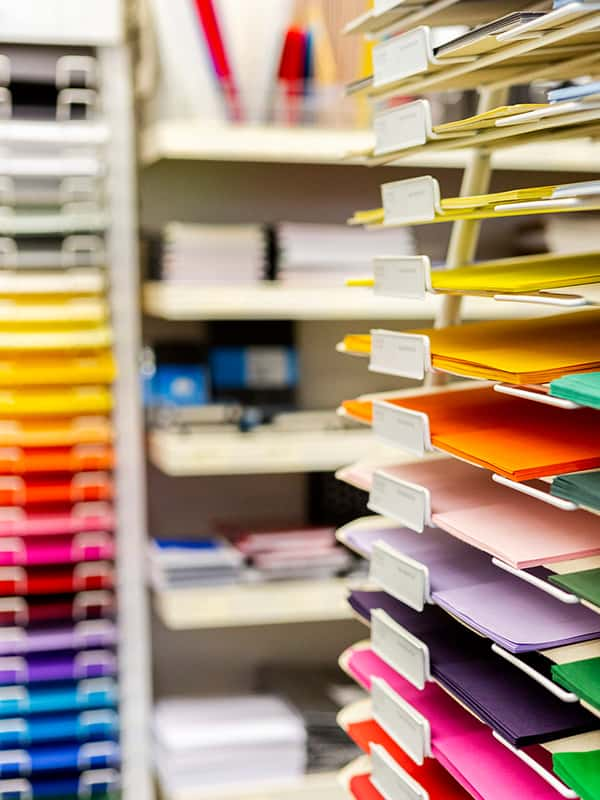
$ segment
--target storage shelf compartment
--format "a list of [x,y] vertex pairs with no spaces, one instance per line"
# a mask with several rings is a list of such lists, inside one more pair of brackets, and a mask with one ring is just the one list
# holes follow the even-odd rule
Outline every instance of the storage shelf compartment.
[[348,590],[346,581],[342,579],[312,580],[280,581],[157,591],[154,594],[154,605],[156,613],[166,627],[172,630],[204,629],[338,620],[351,619],[351,610],[346,599]]
[[[163,160],[183,160],[305,164],[354,165],[363,163],[359,159],[342,161],[349,154],[367,151],[373,148],[375,141],[372,131],[300,127],[294,128],[259,126],[231,126],[213,125],[200,121],[163,121],[146,128],[141,137],[141,157],[143,165],[151,165]],[[493,168],[504,170],[539,170],[561,172],[596,172],[600,150],[600,144],[587,140],[574,141],[574,147],[567,147],[561,142],[544,142],[499,150],[492,154]],[[471,149],[456,151],[437,151],[404,158],[395,165],[409,167],[463,169],[469,161]]]
[[[378,297],[369,288],[329,287],[313,287],[291,288],[276,283],[234,287],[196,286],[184,283],[150,282],[144,287],[144,311],[151,316],[173,321],[267,319],[320,320],[358,320],[363,319],[424,320],[433,319],[442,307],[443,295],[428,296],[426,301]],[[469,297],[464,300],[463,319],[494,319],[528,317],[535,313],[529,303],[496,302],[491,298]]]
[[379,454],[385,457],[390,451],[374,441],[369,430],[337,430],[272,432],[268,430],[257,429],[251,432],[197,433],[162,431],[152,431],[148,437],[151,463],[170,476],[229,475],[290,473],[333,471],[358,459],[375,458]]

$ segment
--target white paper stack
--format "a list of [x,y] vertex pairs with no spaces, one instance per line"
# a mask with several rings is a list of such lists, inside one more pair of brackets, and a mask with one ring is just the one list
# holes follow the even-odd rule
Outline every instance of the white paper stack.
[[415,247],[411,231],[407,229],[372,231],[340,225],[281,223],[278,227],[279,256],[278,277],[283,284],[294,286],[336,286],[343,287],[346,279],[372,274],[374,257],[385,255],[415,255]]
[[247,790],[249,785],[298,779],[304,773],[306,762],[306,732],[301,717],[278,697],[267,696],[245,696],[204,699],[184,698],[165,699],[158,703],[155,712],[154,728],[156,768],[165,794],[231,787],[232,792],[238,786]]
[[222,539],[208,539],[204,540],[177,541],[155,540],[150,544],[149,558],[151,583],[158,592],[169,589],[189,588],[220,585],[238,582],[241,578],[244,565],[244,557],[238,550]]
[[158,269],[161,278],[166,281],[213,285],[248,285],[259,281],[265,276],[266,246],[264,229],[258,225],[214,225],[170,223],[163,230]]

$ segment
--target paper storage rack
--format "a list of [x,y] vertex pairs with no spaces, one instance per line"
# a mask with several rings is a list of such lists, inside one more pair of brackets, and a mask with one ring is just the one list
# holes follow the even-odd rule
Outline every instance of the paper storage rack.
[[[460,18],[468,3],[442,1],[411,8],[403,2],[376,2],[373,10],[349,25],[348,32],[367,32],[377,38],[403,30],[375,45],[375,77],[350,88],[377,99],[465,87],[480,88],[479,115],[506,104],[506,89],[515,83],[598,74],[598,62],[579,47],[590,32],[593,42],[600,20],[595,4],[565,3],[541,17],[498,36],[496,42],[479,52],[448,54],[446,62],[433,48],[426,22]],[[463,178],[461,197],[483,196],[489,189],[493,146],[520,144],[538,136],[548,141],[577,138],[577,123],[582,122],[588,135],[595,135],[599,112],[589,107],[579,119],[563,117],[564,129],[558,131],[558,117],[547,117],[542,135],[539,122],[545,114],[522,120],[524,127],[509,134],[500,130],[468,136],[471,153]],[[386,681],[359,675],[350,669],[351,651],[361,651],[370,645],[361,643],[342,656],[340,665],[372,693],[374,709],[354,709],[377,722],[419,765],[432,751],[427,720],[404,702],[392,711],[389,699],[380,697]],[[364,154],[364,163],[401,162],[402,150],[424,156],[438,148],[461,148],[467,146],[467,138],[437,142],[425,100],[384,113],[396,115],[395,124],[380,133],[378,158],[374,151]],[[388,517],[379,524],[404,525],[419,533],[432,523],[432,497],[426,488],[397,478],[383,468],[372,472],[369,508]],[[433,372],[426,337],[406,337],[399,341],[391,331],[372,330],[371,369],[392,375],[399,374],[428,382],[427,392],[438,391],[446,376]],[[379,440],[398,448],[403,457],[411,453],[415,462],[427,455],[435,457],[427,414],[399,409],[386,395],[363,398],[372,403],[374,433]],[[429,677],[429,653],[418,640],[406,638],[402,628],[382,612],[371,612],[372,651],[412,685],[423,689]],[[379,541],[371,553],[371,574],[377,585],[418,611],[428,605],[429,572],[410,559],[394,564],[399,552]],[[441,220],[444,212],[433,178],[423,178],[413,183],[416,194],[395,194],[398,183],[383,190],[383,209],[359,220],[362,224],[419,224]],[[427,258],[396,259],[391,256],[376,260],[372,285],[379,296],[424,299],[435,293],[435,275]],[[370,784],[384,797],[426,797],[421,787],[378,746],[373,746],[369,757],[354,763],[341,775],[341,783],[352,797],[355,778],[370,775]],[[480,211],[455,217],[446,264],[447,271],[473,264],[481,220],[488,215]],[[524,292],[517,299],[524,303],[579,307],[598,303],[598,279],[593,275],[579,285],[545,292]],[[578,794],[529,757],[493,734],[558,796],[575,798]],[[578,505],[550,495],[544,489],[498,475],[493,480],[555,505],[554,514],[578,509]],[[496,557],[493,564],[567,604],[590,603],[580,596],[543,587],[530,573],[507,565]],[[460,323],[463,291],[446,290],[436,328]],[[577,701],[536,673],[526,673],[564,702]],[[497,390],[540,401],[537,391],[524,387],[497,386]],[[362,478],[350,468],[340,471],[340,478],[360,487]],[[518,201],[505,215],[534,211]],[[580,569],[595,569],[598,560],[580,561]],[[559,405],[560,413],[570,414],[577,404]],[[480,293],[501,301],[505,296],[492,290]],[[449,391],[477,388],[477,384],[451,386]],[[494,650],[514,666],[518,660]],[[532,10],[549,10],[550,4],[540,4]],[[497,11],[489,3],[487,20]],[[536,204],[535,213],[551,211]],[[404,368],[396,370],[399,352]],[[342,727],[352,720],[340,715]],[[468,23],[479,22],[476,11]],[[345,542],[345,528],[338,533]]]
[[[82,14],[81,4],[70,0],[25,3],[0,2],[4,51],[0,71],[0,100],[4,111],[0,126],[0,282],[4,361],[3,398],[21,415],[19,424],[8,425],[7,405],[3,413],[2,434],[5,478],[21,482],[10,491],[4,484],[3,503],[13,498],[15,505],[2,510],[1,524],[6,545],[18,535],[23,545],[4,553],[13,562],[41,559],[48,564],[67,558],[80,561],[94,554],[113,558],[110,534],[96,535],[98,529],[115,532],[115,588],[118,599],[117,625],[119,700],[110,686],[106,701],[119,705],[121,758],[120,779],[113,770],[84,776],[77,789],[95,793],[106,785],[118,790],[124,799],[151,800],[153,793],[147,733],[150,726],[150,666],[146,592],[142,557],[145,547],[145,494],[138,378],[139,329],[133,122],[129,56],[124,33],[125,6],[118,0],[90,0]],[[47,46],[86,48],[89,56],[61,63],[67,74],[56,72],[57,117],[32,120],[11,109],[10,56],[22,47],[35,60],[38,45],[47,53]],[[28,480],[8,473],[65,467],[66,462],[39,460],[39,451],[26,448],[51,447],[68,441],[74,444],[68,468],[77,470],[66,502],[84,499],[68,516],[17,507]],[[76,564],[71,578],[61,566],[59,579],[83,592],[72,612],[77,619],[83,608],[106,608],[111,595],[112,567],[106,562]],[[120,375],[112,390],[113,401],[102,387],[69,395],[61,386],[48,391],[51,407],[35,393],[35,365],[43,372],[36,382],[85,384],[93,375],[100,385],[114,380],[107,357],[75,364],[69,354],[80,348],[105,352],[112,346]],[[103,472],[78,472],[93,465],[85,442],[101,442],[106,458],[112,440],[115,452],[114,486]],[[91,636],[108,635],[109,623],[99,619],[73,631],[80,637],[67,646],[89,646]],[[70,554],[55,547],[41,551],[34,541],[41,534],[72,537]],[[31,594],[25,607],[15,606],[15,614],[67,613],[59,602],[43,610]],[[96,119],[71,120],[70,105],[86,107],[94,102]],[[61,422],[65,401],[70,415],[86,410],[86,425],[73,427]],[[28,351],[23,358],[34,359],[30,373],[7,353],[16,347]],[[94,766],[110,762],[110,752],[89,751]],[[23,213],[24,206],[58,207],[59,213]],[[84,87],[70,88],[69,69],[76,68]],[[15,782],[9,791],[28,792],[28,779]],[[43,246],[20,246],[36,235]],[[28,580],[13,586],[40,591]],[[118,499],[112,514],[109,497],[113,490]],[[44,490],[56,493],[63,485],[56,482]],[[60,353],[54,367],[47,353]],[[50,414],[50,421],[38,418],[40,413]],[[93,72],[94,92],[87,86]],[[112,425],[106,421],[112,404]],[[93,460],[102,455],[95,448]]]

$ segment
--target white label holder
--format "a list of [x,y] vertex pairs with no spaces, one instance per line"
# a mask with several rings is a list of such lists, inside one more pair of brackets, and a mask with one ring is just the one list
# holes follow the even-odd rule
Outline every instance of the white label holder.
[[426,256],[381,256],[375,258],[373,262],[374,276],[374,293],[379,296],[419,300],[425,300],[428,292],[433,292],[431,280],[431,260]]
[[429,800],[429,793],[409,775],[389,754],[384,747],[373,743],[370,747],[371,757],[371,783],[386,800]]
[[424,145],[434,137],[430,106],[428,101],[420,99],[376,114],[374,120],[374,129],[376,140],[374,154],[378,156],[396,152],[410,148]]
[[426,566],[399,552],[390,545],[382,541],[375,542],[371,555],[369,579],[395,598],[417,611],[423,611],[426,605],[431,603],[429,570]]
[[398,406],[385,400],[374,400],[373,405],[373,432],[378,439],[390,446],[399,448],[417,456],[423,457],[427,452],[433,451],[430,434],[429,419],[427,414]]
[[374,652],[383,660],[417,688],[422,691],[431,679],[430,670],[430,654],[427,646],[396,622],[383,609],[375,609],[371,615],[371,645]]
[[427,71],[433,57],[433,49],[430,29],[424,25],[407,32],[383,41],[373,48],[373,88],[383,88],[390,84]]
[[368,506],[370,510],[388,517],[421,534],[426,527],[431,527],[431,492],[426,488],[400,479],[392,475],[387,474],[383,470],[374,472],[369,498]]
[[382,204],[384,211],[384,225],[392,226],[397,225],[399,226],[433,221],[437,216],[442,214],[440,189],[438,181],[431,176],[423,176],[416,178],[391,182],[381,185]]
[[431,757],[431,731],[429,721],[411,706],[391,688],[383,678],[373,677],[371,689],[373,717],[380,726],[417,764],[422,765],[427,757]]
[[371,332],[371,352],[369,370],[377,373],[409,378],[417,380],[423,380],[426,374],[432,371],[430,344],[430,340],[428,336],[417,334],[410,334],[374,328]]

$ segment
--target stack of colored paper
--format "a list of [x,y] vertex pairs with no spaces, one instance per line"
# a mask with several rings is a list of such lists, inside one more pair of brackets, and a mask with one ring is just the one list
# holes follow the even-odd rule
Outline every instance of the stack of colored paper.
[[[0,797],[76,798],[85,793],[102,799],[117,798],[120,765],[116,610],[114,561],[116,553],[112,471],[115,466],[112,383],[116,375],[105,272],[104,229],[110,216],[104,213],[103,144],[108,132],[102,121],[87,119],[87,106],[100,107],[96,94],[97,68],[93,50],[61,46],[35,48],[26,45],[2,50],[8,85],[3,91],[13,98],[12,116],[27,115],[27,123],[3,120],[2,145],[6,164],[12,163],[15,148],[25,154],[26,177],[17,169],[3,200],[3,236],[3,252],[0,282]],[[78,177],[83,162],[91,179]],[[68,95],[75,95],[75,113]]]
[[[522,481],[580,470],[590,469],[600,466],[600,434],[595,411],[590,409],[575,410],[565,415],[564,410],[498,394],[491,387],[473,388],[426,393],[409,397],[385,397],[385,405],[406,411],[413,420],[415,413],[427,417],[432,446],[517,481]],[[369,424],[373,417],[373,401],[358,399],[344,402],[343,408],[347,416]]]
[[154,722],[157,767],[161,782],[168,793],[201,791],[216,792],[220,789],[242,792],[249,784],[298,779],[303,774],[306,758],[306,733],[301,718],[285,703],[276,696],[237,696],[210,699],[178,698],[163,700],[157,705]]
[[[424,337],[428,342],[432,367],[441,371],[475,378],[519,384],[545,383],[562,376],[597,369],[600,364],[597,342],[600,335],[600,311],[584,311],[568,314],[522,320],[498,321],[453,326],[439,329],[432,328],[411,330],[399,335],[399,344],[403,335]],[[361,354],[371,352],[371,337],[363,336],[347,336],[344,343],[348,352]],[[393,365],[399,375],[406,374],[410,377],[410,356],[403,357],[402,348],[399,352]],[[599,377],[570,375],[571,396],[566,399],[575,399],[573,395],[577,390],[577,381],[600,385]]]
[[399,699],[409,716],[427,720],[430,727],[431,754],[476,800],[511,800],[516,797],[534,797],[538,800],[558,800],[562,796],[539,772],[547,771],[549,759],[547,751],[536,746],[527,749],[527,754],[534,761],[538,771],[522,761],[494,737],[490,728],[473,716],[435,683],[429,682],[423,691],[417,689],[377,656],[367,644],[354,646],[345,652],[340,661],[341,665],[361,686],[370,691],[379,686],[381,693]]
[[430,606],[420,613],[412,610],[384,592],[368,591],[352,591],[348,602],[361,618],[369,624],[372,612],[380,609],[428,649],[431,676],[482,720],[514,746],[519,747],[542,743],[595,730],[598,726],[597,717],[577,705],[567,704],[549,694],[546,689],[522,671],[494,653],[487,642],[455,621],[440,609]]
[[[484,261],[452,269],[432,269],[429,278],[431,285],[429,290],[436,293],[479,295],[493,295],[534,293],[550,290],[584,285],[600,281],[600,253],[587,253],[567,255],[549,253],[545,254]],[[376,283],[373,278],[353,279],[349,278],[346,285],[372,287]]]
[[409,524],[415,494],[410,491],[415,487],[428,498],[430,518],[424,520],[469,544],[518,568],[534,567],[600,555],[600,536],[597,519],[582,510],[560,515],[553,507],[538,500],[515,492],[492,481],[489,473],[460,461],[440,458],[412,464],[394,466],[358,465],[339,471],[336,476],[368,492],[379,478],[398,487],[394,509],[397,521]]
[[569,375],[552,381],[550,385],[550,395],[556,397],[568,400],[582,405],[591,407],[596,409],[600,409],[600,372],[594,372],[590,373]]
[[[497,567],[481,552],[432,528],[418,536],[406,529],[383,526],[381,518],[373,517],[364,527],[351,525],[342,530],[343,542],[370,560],[375,547],[381,543],[417,565],[420,572],[426,572],[431,600],[468,626],[511,653],[523,653],[552,648],[600,638],[600,615],[578,604],[566,604],[532,584]],[[421,610],[427,599],[421,597],[414,607]],[[386,590],[391,593],[390,585],[385,585]],[[539,577],[535,571],[530,575]]]
[[589,471],[580,473],[568,474],[559,476],[553,480],[551,491],[554,496],[571,501],[582,507],[600,511],[600,471]]

